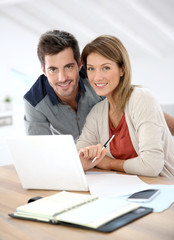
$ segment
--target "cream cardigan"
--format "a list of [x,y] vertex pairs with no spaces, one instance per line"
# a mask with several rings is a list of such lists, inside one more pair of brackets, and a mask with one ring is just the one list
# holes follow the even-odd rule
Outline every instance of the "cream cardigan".
[[[136,88],[133,91],[129,100],[125,108],[125,116],[129,131],[132,143],[136,152],[137,152],[138,157],[127,159],[123,166],[126,173],[147,176],[157,176],[159,175],[169,177],[174,177],[174,143],[173,138],[168,128],[162,111],[160,106],[148,90],[143,88]],[[109,131],[108,112],[109,104],[107,98],[94,106],[88,115],[81,135],[76,145],[78,150],[83,147],[100,143],[103,145],[109,137]],[[113,157],[110,151],[110,147],[108,145],[108,156],[113,158]]]

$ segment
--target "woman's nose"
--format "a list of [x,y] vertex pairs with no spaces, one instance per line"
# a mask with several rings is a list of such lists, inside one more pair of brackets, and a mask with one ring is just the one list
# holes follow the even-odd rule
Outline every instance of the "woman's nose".
[[103,75],[101,71],[100,70],[96,70],[95,73],[94,80],[98,81],[103,79]]

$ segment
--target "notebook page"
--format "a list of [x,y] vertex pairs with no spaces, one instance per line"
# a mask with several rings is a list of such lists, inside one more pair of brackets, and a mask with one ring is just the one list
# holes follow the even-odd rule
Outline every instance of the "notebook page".
[[80,205],[85,203],[86,202],[96,199],[96,198],[97,197],[86,194],[80,194],[63,191],[62,192],[43,198],[25,205],[21,206],[16,209],[16,212],[21,215],[21,214],[26,215],[31,215],[29,216],[35,215],[45,217],[52,217],[57,214],[68,210],[75,206],[80,204]]
[[113,219],[117,217],[135,209],[139,207],[140,205],[135,203],[131,204],[121,200],[115,199],[107,199],[101,198],[89,203],[65,213],[63,213],[56,217],[55,218],[60,221],[68,222],[85,226],[96,228]]

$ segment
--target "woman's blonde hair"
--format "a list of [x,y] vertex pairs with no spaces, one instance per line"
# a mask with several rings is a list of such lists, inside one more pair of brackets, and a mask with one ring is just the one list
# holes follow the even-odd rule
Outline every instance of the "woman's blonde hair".
[[132,85],[131,84],[131,66],[129,58],[127,51],[119,39],[113,36],[109,35],[103,35],[98,37],[94,40],[85,46],[82,52],[81,57],[81,61],[85,69],[87,68],[87,59],[88,55],[94,52],[99,54],[103,56],[112,61],[116,62],[119,67],[122,68],[124,73],[120,80],[119,84],[115,90],[114,94],[113,95],[114,98],[117,102],[117,111],[122,110],[124,110],[126,102],[127,102],[130,96],[133,89]]

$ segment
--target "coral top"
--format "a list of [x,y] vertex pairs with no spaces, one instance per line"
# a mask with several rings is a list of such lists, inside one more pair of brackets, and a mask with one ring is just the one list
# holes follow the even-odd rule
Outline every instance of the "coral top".
[[109,118],[109,133],[110,137],[114,134],[115,136],[113,140],[111,141],[110,145],[110,149],[111,153],[116,159],[120,159],[124,160],[136,157],[138,156],[133,146],[129,133],[128,127],[126,121],[125,116],[124,114],[116,128],[115,129],[112,123]]

